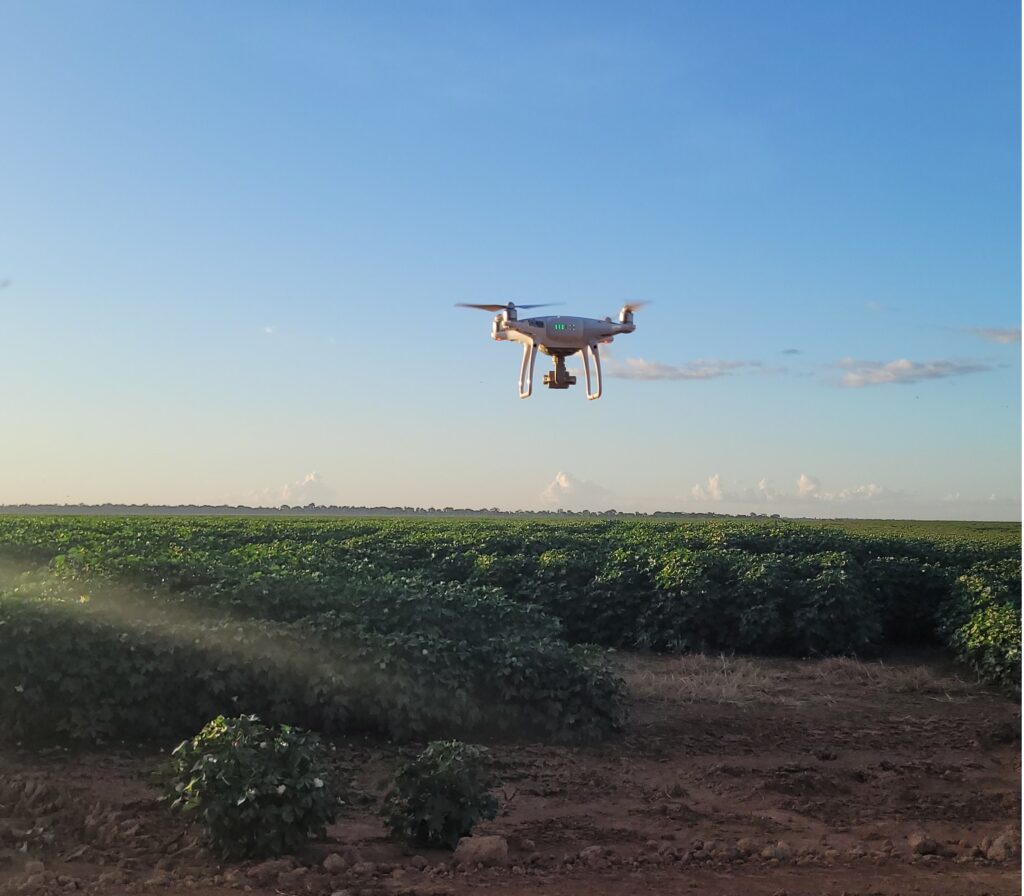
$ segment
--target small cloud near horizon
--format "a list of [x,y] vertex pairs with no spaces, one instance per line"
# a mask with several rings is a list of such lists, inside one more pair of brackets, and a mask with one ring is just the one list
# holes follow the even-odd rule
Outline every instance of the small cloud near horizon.
[[833,492],[822,490],[821,480],[802,472],[797,481],[797,499],[831,502],[844,502],[869,500],[892,496],[892,492],[874,483],[869,483],[845,488]]
[[738,492],[732,492],[724,488],[721,475],[717,473],[712,475],[705,482],[692,485],[689,496],[692,501],[717,503],[726,502],[792,504],[821,504],[859,502],[894,497],[897,493],[872,482],[831,491],[823,489],[821,481],[816,477],[802,472],[795,482],[793,491],[779,491],[765,478],[760,479],[754,488],[744,488]]
[[250,500],[256,502],[253,506],[276,507],[286,504],[290,506],[306,506],[310,504],[329,506],[338,504],[338,492],[326,482],[320,473],[314,471],[306,474],[303,478],[279,487],[268,488],[250,495]]
[[610,507],[609,501],[613,493],[597,483],[578,479],[571,473],[559,471],[552,482],[542,491],[540,498],[544,504],[564,509],[583,510],[604,510]]
[[802,472],[797,481],[797,495],[801,497],[808,496],[814,496],[820,492],[820,481]]
[[726,495],[722,487],[720,474],[717,473],[710,476],[705,484],[697,484],[692,487],[691,492],[692,497],[696,500],[708,500],[718,502],[726,499]]

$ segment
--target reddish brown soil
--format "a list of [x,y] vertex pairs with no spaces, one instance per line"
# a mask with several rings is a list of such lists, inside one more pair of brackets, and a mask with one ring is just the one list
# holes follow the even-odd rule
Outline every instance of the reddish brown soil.
[[[625,734],[600,746],[576,749],[538,744],[491,744],[503,781],[501,814],[478,831],[507,837],[512,860],[508,868],[454,868],[449,853],[408,850],[389,841],[374,812],[385,780],[408,749],[356,738],[338,744],[353,787],[350,802],[326,842],[312,844],[300,856],[266,863],[221,863],[197,842],[198,834],[160,804],[153,774],[163,757],[148,751],[34,755],[24,750],[0,753],[0,893],[193,893],[208,896],[241,890],[258,894],[464,894],[487,889],[498,894],[743,894],[1016,894],[1020,892],[1020,704],[958,679],[940,663],[918,657],[883,664],[626,657],[622,658],[632,694],[632,717]],[[341,852],[348,866],[332,875],[321,863],[332,852]],[[919,831],[935,842],[918,854],[907,838]]]

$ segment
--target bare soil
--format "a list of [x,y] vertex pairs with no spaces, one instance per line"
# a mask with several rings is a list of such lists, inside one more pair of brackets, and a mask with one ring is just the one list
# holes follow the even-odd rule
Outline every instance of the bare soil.
[[943,661],[921,654],[872,663],[849,660],[785,661],[620,655],[630,692],[632,717],[623,735],[595,747],[573,748],[534,743],[490,744],[503,783],[500,815],[477,832],[507,838],[510,864],[491,868],[455,866],[450,853],[406,849],[389,841],[375,811],[389,775],[416,748],[357,738],[338,742],[338,756],[353,786],[345,810],[325,841],[312,844],[299,855],[270,862],[222,862],[203,847],[199,833],[159,802],[156,771],[167,755],[141,748],[88,752],[7,750],[0,755],[0,893],[88,893],[309,894],[356,896],[472,893],[619,896],[638,893],[765,894],[1020,894],[1020,704],[957,676]]

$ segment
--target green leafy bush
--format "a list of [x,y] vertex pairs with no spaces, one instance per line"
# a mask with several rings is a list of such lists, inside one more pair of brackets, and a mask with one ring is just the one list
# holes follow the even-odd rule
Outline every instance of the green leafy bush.
[[[830,526],[770,521],[610,521],[33,517],[0,519],[0,711],[4,739],[180,738],[214,716],[256,713],[265,719],[325,731],[365,729],[407,739],[529,733],[577,741],[595,740],[622,725],[622,684],[591,643],[609,647],[794,655],[870,652],[888,643],[939,641],[991,680],[1011,680],[1021,639],[1012,618],[1020,603],[1020,528],[871,522]],[[17,571],[48,563],[45,582],[22,581]]]
[[894,643],[915,644],[935,642],[942,603],[949,594],[953,575],[939,564],[905,556],[880,556],[866,558],[862,563],[865,586],[871,594],[879,614],[885,640]]
[[958,628],[949,641],[961,660],[966,662],[985,680],[1011,691],[1019,691],[1021,679],[1021,609],[1005,604],[995,604],[979,608],[965,624]]
[[856,654],[873,650],[881,641],[882,629],[878,609],[864,580],[860,564],[847,552],[824,552],[810,555],[804,560],[805,578],[801,588],[801,598],[792,619],[792,635],[793,652],[799,655],[837,654]]
[[53,738],[93,742],[181,737],[213,716],[255,713],[268,720],[329,732],[359,729],[400,737],[465,736],[474,732],[533,733],[576,742],[598,739],[621,725],[623,718],[622,682],[600,655],[563,641],[558,623],[536,607],[511,602],[494,590],[381,575],[364,593],[353,591],[338,608],[289,621],[249,618],[185,604],[161,591],[118,591],[103,583],[44,579],[0,593],[0,714],[5,720],[4,737],[37,741]]
[[942,630],[958,658],[968,664],[985,680],[1011,691],[1019,691],[1021,676],[1021,567],[1020,560],[976,563],[954,583],[953,592],[942,613]]
[[510,601],[496,589],[384,576],[379,582],[377,591],[355,601],[350,609],[336,616],[323,616],[324,624],[357,630],[363,643],[372,645],[380,674],[392,677],[394,684],[375,688],[371,698],[390,708],[383,712],[395,721],[390,730],[402,737],[447,733],[541,733],[576,742],[596,740],[619,728],[624,720],[624,692],[621,680],[597,652],[571,645],[562,638],[560,623],[537,606]]
[[260,723],[256,715],[228,719],[221,716],[208,723],[196,737],[179,745],[172,754],[173,778],[170,788],[173,807],[193,814],[205,830],[211,844],[227,858],[275,856],[291,852],[311,838],[325,836],[326,826],[335,819],[338,801],[325,749],[316,735],[286,726],[272,729]]
[[469,835],[478,821],[495,817],[499,805],[489,789],[496,785],[487,767],[487,753],[484,748],[455,741],[434,741],[419,756],[399,769],[382,811],[382,816],[395,837],[417,845],[454,848],[460,838]]
[[0,716],[5,723],[1,737],[38,742],[54,739],[97,743],[128,738],[135,740],[180,738],[214,716],[256,712],[274,721],[331,731],[347,728],[359,672],[368,662],[339,664],[335,656],[351,656],[355,651],[336,641],[330,649],[310,650],[316,634],[306,626],[181,614],[172,607],[148,604],[137,597],[130,599],[55,593],[37,583],[0,594]]

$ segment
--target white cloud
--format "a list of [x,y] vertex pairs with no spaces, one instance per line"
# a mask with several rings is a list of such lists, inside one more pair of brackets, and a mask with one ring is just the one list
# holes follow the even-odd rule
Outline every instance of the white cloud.
[[598,510],[609,509],[612,492],[594,482],[578,479],[570,473],[559,471],[552,482],[541,492],[541,500],[548,505],[565,509],[583,510],[581,509]]
[[268,335],[272,335],[275,333],[275,329],[271,326],[268,325],[263,327],[263,332]]
[[820,480],[802,472],[796,483],[796,499],[829,502],[865,501],[880,498],[888,495],[887,490],[876,484],[872,483],[845,488],[835,492],[823,490]]
[[720,474],[716,474],[710,476],[705,485],[698,484],[694,485],[691,490],[691,494],[694,499],[700,501],[720,501],[724,500],[726,496],[722,488]]
[[694,485],[684,500],[689,504],[698,503],[706,505],[710,502],[723,505],[725,511],[748,510],[757,505],[771,504],[777,509],[798,512],[798,508],[812,505],[824,511],[829,505],[869,502],[892,497],[896,494],[874,483],[851,486],[835,490],[826,490],[819,479],[806,473],[801,473],[792,490],[778,490],[766,477],[759,480],[755,486],[731,489],[724,486],[722,476],[716,472],[705,482]]
[[902,359],[889,362],[866,361],[847,358],[839,362],[838,366],[846,371],[841,378],[841,384],[846,387],[857,388],[865,386],[895,383],[911,383],[923,380],[944,378],[991,370],[989,365],[973,361],[962,361],[942,360],[919,362]]
[[322,475],[315,471],[307,474],[299,480],[274,488],[265,489],[250,496],[249,500],[253,501],[256,506],[280,507],[283,503],[292,506],[305,506],[309,504],[328,505],[338,504],[338,495],[335,489],[326,483]]
[[766,501],[772,501],[778,496],[778,492],[769,482],[766,478],[762,478],[757,484],[756,489],[756,496],[760,499]]
[[1021,328],[992,328],[972,327],[965,330],[989,342],[1000,344],[1021,344]]
[[881,497],[886,494],[886,490],[874,483],[868,483],[868,484],[842,490],[831,496],[833,500],[844,501],[852,501],[869,500]]
[[797,481],[797,494],[801,497],[806,497],[813,496],[820,491],[820,481],[802,472]]
[[761,367],[761,362],[755,361],[709,360],[695,360],[679,365],[674,365],[651,361],[640,358],[628,358],[622,361],[610,358],[605,361],[603,369],[606,375],[617,378],[641,380],[704,380],[722,377],[744,369]]

